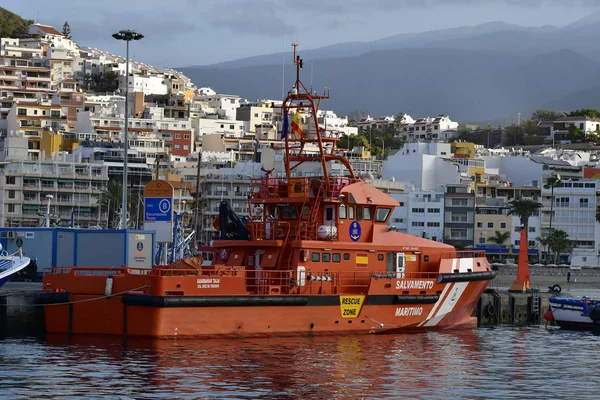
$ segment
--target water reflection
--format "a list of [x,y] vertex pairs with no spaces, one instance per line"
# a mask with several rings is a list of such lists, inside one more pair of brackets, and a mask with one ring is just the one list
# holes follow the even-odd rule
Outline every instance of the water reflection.
[[[544,392],[559,397],[569,397],[576,393],[582,397],[594,397],[593,385],[600,386],[600,378],[583,372],[595,367],[593,354],[600,346],[593,335],[584,333],[550,332],[542,328],[517,329],[497,328],[487,329],[403,335],[315,337],[232,340],[165,340],[161,341],[129,340],[126,348],[118,340],[93,337],[75,337],[72,345],[67,346],[65,337],[49,337],[44,341],[29,339],[6,339],[0,342],[0,388],[11,396],[46,398],[68,396],[113,398],[117,395],[126,398],[378,398],[386,397],[435,398],[540,397]],[[562,375],[551,373],[559,362]],[[586,376],[584,385],[579,385],[576,378]]]

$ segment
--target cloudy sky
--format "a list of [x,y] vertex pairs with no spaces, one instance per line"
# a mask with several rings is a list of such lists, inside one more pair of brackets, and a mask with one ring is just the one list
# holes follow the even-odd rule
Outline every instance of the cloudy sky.
[[299,42],[301,48],[314,48],[346,41],[366,41],[401,33],[418,32],[498,21],[530,26],[567,25],[600,9],[600,0],[253,0],[106,0],[95,2],[68,0],[3,0],[2,7],[29,19],[37,20],[43,24],[54,25],[59,31],[66,19],[70,24],[73,38],[82,46],[96,47],[115,53],[124,54],[124,43],[111,39],[111,34],[121,29],[134,29],[145,35],[145,39],[132,45],[131,57],[162,67],[172,67],[208,64],[261,54],[280,52],[285,43],[286,51],[293,40]]

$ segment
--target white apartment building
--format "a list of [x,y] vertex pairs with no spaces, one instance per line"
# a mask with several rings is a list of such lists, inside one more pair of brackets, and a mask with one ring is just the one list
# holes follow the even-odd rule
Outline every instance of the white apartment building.
[[43,44],[47,44],[49,48],[61,49],[65,49],[71,51],[78,51],[78,46],[73,40],[66,37],[60,32],[53,27],[48,25],[38,24],[34,24],[29,27],[29,34],[40,36],[38,40]]
[[262,126],[265,124],[273,124],[275,115],[278,110],[272,107],[275,103],[275,102],[267,100],[242,104],[236,110],[236,120],[247,122],[247,132],[250,134],[255,134],[257,126]]
[[329,132],[335,133],[334,136],[338,137],[342,135],[354,135],[358,134],[358,127],[352,127],[348,126],[348,117],[338,117],[334,111],[324,110],[318,110],[317,115],[319,127]]
[[217,134],[223,134],[232,137],[241,137],[245,135],[246,124],[242,121],[222,119],[193,118],[191,121],[191,125],[194,132],[194,136],[197,140],[203,137],[203,136]]
[[9,38],[0,38],[0,56],[5,56],[30,59],[36,57],[41,57],[43,50],[41,45],[38,40],[33,42],[29,39]]
[[398,231],[412,235],[427,238],[436,241],[442,241],[444,225],[444,192],[415,190],[406,186],[404,187],[409,191],[399,194],[389,194],[394,198],[399,201],[399,206],[395,208],[391,216],[390,225],[395,227]]
[[461,172],[458,164],[452,163],[442,159],[452,156],[450,143],[407,143],[395,154],[389,156],[382,166],[382,175],[383,179],[393,179],[399,181],[410,183],[416,187],[426,191],[441,190],[442,185],[451,184],[457,184],[461,183]]
[[458,122],[451,121],[450,116],[440,116],[433,118],[429,117],[423,118],[419,118],[407,126],[408,140],[425,141],[447,141],[458,136]]
[[573,117],[564,117],[556,120],[550,130],[551,138],[554,138],[554,134],[564,134],[568,133],[570,127],[574,127],[579,129],[584,132],[586,136],[589,135],[597,135],[600,131],[600,119],[583,116],[575,116]]
[[218,94],[210,88],[202,88],[198,90],[198,93],[194,101],[202,105],[202,109],[207,116],[215,115],[217,119],[228,120],[236,120],[237,110],[240,106],[241,97],[234,95],[222,94]]
[[[562,180],[562,187],[554,188],[554,202],[552,224],[552,230],[563,230],[569,235],[573,248],[571,265],[599,265],[597,256],[600,245],[600,225],[596,222],[597,192],[600,184],[598,180],[589,179],[569,180]],[[541,227],[545,237],[549,233],[550,219],[551,190],[542,188],[542,196],[543,212]]]
[[[145,75],[135,74],[129,77],[129,92],[142,92],[146,95],[165,95],[170,93],[170,80],[164,76],[154,75]],[[120,76],[119,81],[119,87],[124,89],[126,85],[126,76]]]

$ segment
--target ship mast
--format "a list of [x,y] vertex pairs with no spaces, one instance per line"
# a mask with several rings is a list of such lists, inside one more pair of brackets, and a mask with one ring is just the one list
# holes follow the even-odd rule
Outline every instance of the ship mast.
[[[293,58],[296,69],[296,78],[293,87],[289,92],[282,106],[282,116],[283,122],[282,135],[285,141],[285,165],[286,175],[289,180],[293,170],[305,162],[320,161],[323,171],[323,176],[327,191],[329,193],[331,182],[327,165],[330,161],[342,163],[348,170],[351,178],[355,178],[354,171],[346,158],[336,153],[336,144],[340,139],[331,135],[327,131],[320,128],[317,114],[320,106],[321,100],[329,98],[329,89],[325,89],[322,95],[317,95],[306,88],[300,79],[300,70],[303,66],[303,61],[297,53],[297,44],[293,42]],[[314,144],[319,149],[315,157]],[[308,112],[310,118],[302,118]],[[311,121],[314,125],[314,131],[312,126]],[[291,120],[291,124],[287,121]],[[306,146],[310,144],[314,146]]]

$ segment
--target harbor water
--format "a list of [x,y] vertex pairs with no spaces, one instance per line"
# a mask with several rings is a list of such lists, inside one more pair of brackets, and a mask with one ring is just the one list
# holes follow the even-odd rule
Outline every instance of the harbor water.
[[361,398],[597,398],[600,388],[600,376],[597,372],[597,355],[600,350],[599,338],[592,333],[568,331],[540,326],[522,328],[499,326],[472,330],[393,335],[310,337],[220,340],[165,340],[159,341],[129,340],[126,347],[112,339],[87,337],[77,338],[68,346],[64,337],[30,338],[0,338],[0,386],[2,399],[86,398],[105,399],[286,398],[352,399]]

